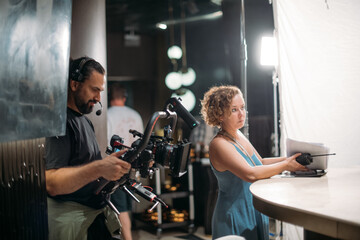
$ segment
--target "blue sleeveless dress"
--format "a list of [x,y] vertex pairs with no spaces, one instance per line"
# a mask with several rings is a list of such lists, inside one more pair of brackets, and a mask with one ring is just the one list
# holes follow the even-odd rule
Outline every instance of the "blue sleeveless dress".
[[[212,238],[214,239],[228,235],[237,235],[245,237],[248,240],[258,240],[269,239],[269,222],[268,217],[255,210],[252,199],[252,195],[249,189],[251,183],[244,181],[229,171],[220,172],[211,166],[218,182],[219,191],[217,200],[212,219]],[[252,162],[237,146],[232,143],[238,151],[251,166],[255,166]],[[263,165],[254,153],[251,157],[256,165]]]

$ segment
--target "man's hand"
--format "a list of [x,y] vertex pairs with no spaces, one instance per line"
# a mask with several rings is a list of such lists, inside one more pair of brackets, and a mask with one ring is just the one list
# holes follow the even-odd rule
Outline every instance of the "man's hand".
[[122,150],[112,154],[101,160],[100,173],[101,176],[110,181],[115,181],[120,179],[121,177],[129,172],[131,168],[131,164],[125,161],[120,159],[120,157],[128,150]]
[[148,167],[150,168],[153,167],[154,163],[155,163],[154,160],[151,160],[149,163]]
[[73,167],[65,167],[63,168],[46,170],[45,174],[46,176],[46,188],[48,193],[52,196],[72,193],[89,183],[101,177],[111,181],[119,180],[124,174],[128,173],[131,168],[130,164],[118,158],[126,152],[126,150],[121,150],[123,151],[116,152],[101,160],[97,160],[90,163],[79,166]]

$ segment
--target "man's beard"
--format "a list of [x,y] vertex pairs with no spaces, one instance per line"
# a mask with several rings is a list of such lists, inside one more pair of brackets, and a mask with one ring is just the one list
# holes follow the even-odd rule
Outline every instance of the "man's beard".
[[75,103],[79,111],[83,114],[88,114],[92,112],[93,110],[93,106],[90,105],[91,102],[97,103],[95,101],[91,100],[90,100],[86,103],[79,98],[75,98]]

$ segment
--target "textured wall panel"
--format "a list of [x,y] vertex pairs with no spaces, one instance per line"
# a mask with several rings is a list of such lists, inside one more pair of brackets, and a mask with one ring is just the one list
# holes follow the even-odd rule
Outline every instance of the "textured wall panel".
[[13,142],[1,143],[0,146],[0,235],[1,239],[47,239],[48,232],[47,221],[47,210],[45,180],[45,164],[43,159],[44,145],[44,138],[39,139],[27,140]]

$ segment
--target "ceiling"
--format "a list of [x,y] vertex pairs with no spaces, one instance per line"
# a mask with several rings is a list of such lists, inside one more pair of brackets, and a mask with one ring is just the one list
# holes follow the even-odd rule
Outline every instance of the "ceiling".
[[106,3],[107,29],[108,32],[127,32],[134,31],[135,33],[146,34],[154,33],[156,30],[155,24],[163,21],[169,21],[170,19],[169,7],[173,5],[173,20],[177,21],[181,20],[181,3],[185,4],[184,5],[185,18],[195,18],[200,19],[204,16],[221,10],[221,0],[146,0],[107,0]]

